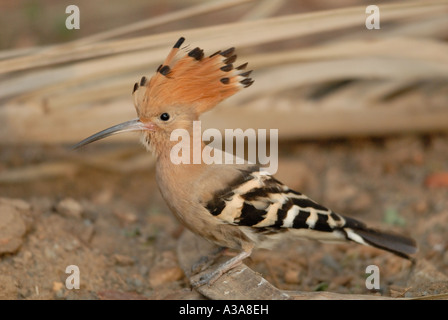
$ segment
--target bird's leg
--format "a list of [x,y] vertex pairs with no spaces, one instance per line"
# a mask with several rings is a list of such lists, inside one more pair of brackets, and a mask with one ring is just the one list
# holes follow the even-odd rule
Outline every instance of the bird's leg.
[[225,273],[231,269],[239,265],[243,260],[251,255],[253,249],[243,251],[234,257],[220,265],[219,267],[212,272],[202,275],[198,281],[192,281],[191,285],[195,288],[199,287],[206,284],[211,285]]
[[224,252],[227,248],[225,247],[218,247],[207,255],[201,257],[192,265],[191,270],[192,275],[194,275],[201,272],[205,270],[215,262],[217,258],[219,258]]

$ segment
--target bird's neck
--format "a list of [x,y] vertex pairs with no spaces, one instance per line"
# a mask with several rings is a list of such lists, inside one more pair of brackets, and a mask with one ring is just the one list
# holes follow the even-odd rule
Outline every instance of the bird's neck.
[[[165,141],[163,146],[159,145],[153,147],[158,148],[156,152],[157,159],[156,166],[156,179],[162,195],[165,199],[172,199],[175,197],[179,197],[183,199],[189,199],[191,195],[192,190],[196,189],[194,184],[196,179],[192,179],[192,177],[201,177],[204,173],[206,169],[206,165],[201,161],[201,163],[195,163],[194,151],[199,149],[200,155],[205,145],[202,140],[192,136],[190,138],[183,141],[183,149],[180,150],[182,142],[180,137],[178,141]],[[188,153],[184,158],[182,152]]]
[[176,135],[158,136],[152,137],[148,149],[153,152],[159,161],[165,162],[169,162],[175,165],[182,164],[198,164],[202,163],[202,155],[205,145],[202,139],[202,133],[191,130],[185,130]]

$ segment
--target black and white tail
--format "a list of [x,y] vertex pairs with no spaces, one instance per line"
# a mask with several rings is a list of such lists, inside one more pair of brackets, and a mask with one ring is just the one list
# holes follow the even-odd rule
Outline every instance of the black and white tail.
[[348,239],[361,244],[368,245],[391,252],[401,257],[410,259],[410,255],[417,253],[417,246],[415,240],[407,237],[392,233],[368,228],[365,224],[350,218],[344,217],[345,225],[342,229]]

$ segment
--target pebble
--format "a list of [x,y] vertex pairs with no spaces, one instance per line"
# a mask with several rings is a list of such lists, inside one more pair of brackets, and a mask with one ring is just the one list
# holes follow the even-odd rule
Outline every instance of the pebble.
[[75,200],[71,198],[66,198],[62,200],[56,205],[56,211],[62,215],[66,217],[69,217],[79,219],[82,217],[83,209],[82,205],[78,202]]
[[138,217],[135,213],[128,211],[117,210],[113,212],[115,216],[119,219],[121,224],[126,225],[132,224],[138,221]]
[[56,292],[64,288],[64,284],[61,282],[59,282],[55,281],[54,283],[53,281],[53,286],[52,288],[54,292]]
[[27,228],[26,223],[23,218],[21,213],[30,209],[30,206],[25,202],[21,200],[1,198],[0,203],[0,255],[6,253],[13,253],[17,251],[23,243]]
[[285,282],[289,284],[298,284],[300,283],[300,279],[299,278],[300,272],[299,270],[289,269],[285,272],[284,278]]
[[135,263],[134,259],[128,256],[120,254],[114,254],[112,257],[115,263],[119,265],[124,266],[132,265]]

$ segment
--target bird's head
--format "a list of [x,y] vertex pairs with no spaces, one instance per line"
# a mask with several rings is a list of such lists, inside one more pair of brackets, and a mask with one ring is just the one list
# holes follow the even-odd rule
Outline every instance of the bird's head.
[[148,149],[153,150],[157,153],[170,138],[171,133],[176,129],[182,129],[191,130],[193,121],[198,120],[199,115],[211,109],[221,101],[253,83],[252,79],[248,77],[251,71],[245,71],[247,63],[234,67],[234,63],[237,57],[234,53],[234,48],[218,52],[206,57],[202,49],[197,47],[189,51],[182,57],[176,60],[176,55],[185,40],[182,36],[176,43],[163,63],[158,68],[155,75],[149,80],[144,76],[133,86],[133,98],[138,118],[114,126],[97,133],[85,139],[74,146],[74,149],[117,133],[133,131],[142,131],[142,141]]

